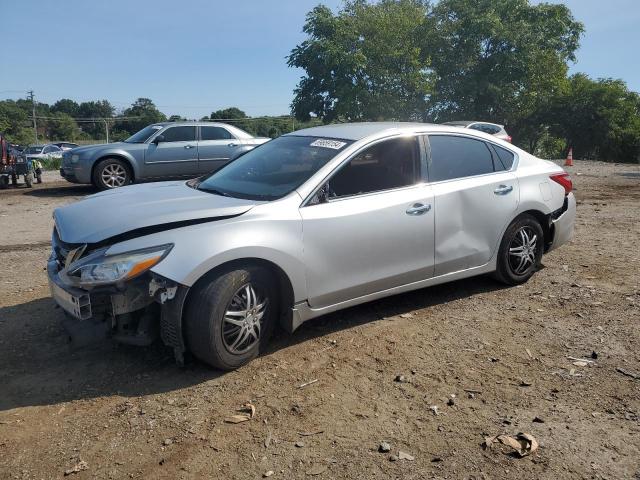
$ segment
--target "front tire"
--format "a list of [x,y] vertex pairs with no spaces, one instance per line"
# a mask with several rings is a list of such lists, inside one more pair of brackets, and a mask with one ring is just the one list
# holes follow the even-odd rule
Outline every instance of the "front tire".
[[193,290],[185,310],[185,337],[188,348],[198,359],[218,369],[227,370],[235,369],[247,363],[263,351],[273,331],[278,313],[278,299],[272,276],[268,270],[253,266],[247,266],[224,271],[204,278]]
[[494,275],[496,279],[508,285],[518,285],[528,281],[540,265],[543,253],[544,235],[541,225],[536,218],[530,215],[522,215],[513,221],[506,230],[500,245],[497,262],[497,269]]
[[94,169],[93,176],[93,182],[95,186],[102,190],[118,188],[127,185],[131,183],[132,177],[130,166],[125,162],[116,158],[108,158],[98,162]]

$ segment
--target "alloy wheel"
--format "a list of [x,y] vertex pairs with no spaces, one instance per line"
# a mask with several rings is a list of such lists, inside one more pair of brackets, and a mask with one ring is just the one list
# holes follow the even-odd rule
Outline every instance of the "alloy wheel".
[[259,342],[263,319],[267,308],[267,300],[260,297],[252,285],[249,283],[240,288],[234,295],[226,309],[223,320],[222,329],[222,336],[224,345],[231,354],[241,354],[246,352]]
[[524,275],[531,268],[535,265],[537,256],[537,235],[531,227],[527,226],[522,226],[515,234],[509,246],[509,265],[513,273],[517,275]]
[[107,187],[111,188],[115,188],[124,186],[126,182],[127,173],[124,167],[118,164],[109,164],[104,167],[101,173],[101,178],[103,182]]

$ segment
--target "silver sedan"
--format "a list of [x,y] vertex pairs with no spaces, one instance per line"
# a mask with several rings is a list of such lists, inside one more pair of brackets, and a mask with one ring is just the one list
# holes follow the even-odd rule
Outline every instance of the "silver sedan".
[[425,124],[367,123],[324,126],[298,131],[261,145],[208,177],[194,181],[180,181],[131,186],[98,194],[56,210],[52,254],[47,266],[53,299],[85,328],[92,323],[100,332],[110,332],[119,341],[140,345],[151,343],[158,332],[180,361],[187,350],[205,362],[222,369],[238,368],[260,353],[277,323],[291,332],[311,318],[383,297],[480,274],[490,274],[508,286],[525,283],[539,267],[543,254],[567,242],[572,237],[576,208],[570,176],[554,163],[537,158],[498,138],[473,130]]

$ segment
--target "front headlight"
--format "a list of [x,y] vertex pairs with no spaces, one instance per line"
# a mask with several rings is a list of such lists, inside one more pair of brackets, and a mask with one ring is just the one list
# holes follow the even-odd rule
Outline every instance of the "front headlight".
[[84,287],[90,287],[111,284],[132,279],[145,272],[161,261],[171,250],[173,243],[114,255],[106,255],[106,248],[94,253],[70,265],[66,273],[70,280]]
[[75,163],[74,164],[78,162],[80,158],[80,155],[78,154],[72,154],[71,157],[71,163]]

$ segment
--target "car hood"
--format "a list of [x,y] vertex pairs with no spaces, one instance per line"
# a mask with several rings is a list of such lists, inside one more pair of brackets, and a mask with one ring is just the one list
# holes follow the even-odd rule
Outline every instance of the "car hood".
[[132,144],[124,142],[113,142],[115,143],[96,144],[76,147],[71,149],[64,150],[64,154],[68,152],[75,154],[80,154],[86,152],[98,150],[106,148],[119,148],[126,147],[132,145]]
[[54,218],[59,238],[64,242],[75,244],[87,243],[92,244],[105,242],[111,239],[115,242],[124,240],[123,236],[134,237],[205,221],[213,221],[240,215],[246,212],[261,202],[225,197],[192,189],[183,181],[144,184],[124,187],[91,195],[75,203],[54,210]]

